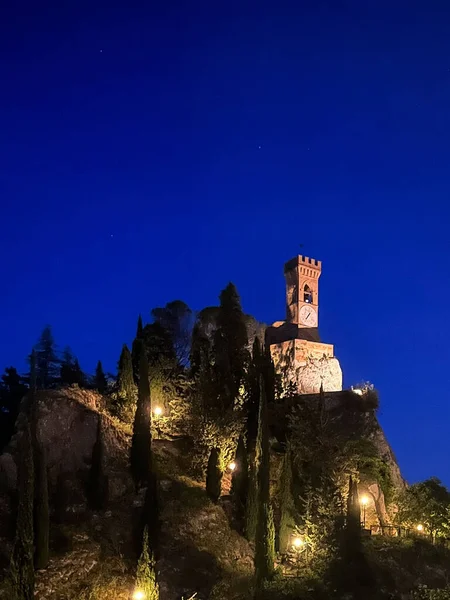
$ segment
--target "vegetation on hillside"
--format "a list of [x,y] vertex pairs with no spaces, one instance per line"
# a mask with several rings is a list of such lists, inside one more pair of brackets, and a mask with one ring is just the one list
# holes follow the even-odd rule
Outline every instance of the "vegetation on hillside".
[[[450,536],[450,492],[435,478],[411,486],[396,496],[388,463],[374,444],[378,399],[375,390],[366,387],[361,395],[350,393],[333,402],[322,392],[312,401],[281,385],[268,348],[256,337],[251,346],[237,288],[230,282],[220,294],[219,305],[196,314],[180,300],[152,310],[149,324],[139,317],[133,344],[121,346],[116,378],[105,374],[100,360],[93,376],[86,374],[68,347],[60,354],[49,326],[45,328],[30,357],[30,372],[22,376],[9,366],[0,381],[0,422],[3,446],[12,434],[23,396],[28,394],[19,422],[19,465],[14,537],[9,582],[11,599],[21,600],[33,598],[35,569],[45,568],[55,557],[50,535],[57,520],[63,520],[70,500],[61,493],[60,477],[55,485],[47,476],[45,441],[38,436],[39,409],[35,401],[35,390],[75,386],[96,390],[103,395],[96,407],[110,416],[111,420],[130,433],[130,469],[136,493],[127,503],[134,544],[108,552],[122,561],[123,577],[148,599],[164,598],[158,567],[167,560],[166,518],[178,523],[184,518],[208,514],[212,524],[201,539],[201,547],[188,547],[184,552],[199,553],[204,561],[206,546],[212,556],[210,598],[314,598],[395,599],[398,586],[410,599],[445,598],[447,592],[421,588],[427,577],[414,578],[413,553],[418,551],[430,567],[449,556],[444,546]],[[103,516],[111,506],[108,475],[105,470],[105,432],[100,418],[91,456],[82,484],[86,511]],[[377,483],[387,505],[396,505],[395,531],[405,536],[393,540],[368,538],[362,530],[361,503],[358,486]],[[186,447],[182,470],[156,456],[155,445],[163,441],[167,448],[181,440]],[[249,554],[249,560],[234,573],[231,560],[218,568],[224,549],[218,534]],[[109,584],[99,573],[90,598],[103,598]],[[437,589],[445,585],[444,576],[428,578]],[[78,597],[89,597],[84,589]],[[176,511],[170,500],[176,497]]]

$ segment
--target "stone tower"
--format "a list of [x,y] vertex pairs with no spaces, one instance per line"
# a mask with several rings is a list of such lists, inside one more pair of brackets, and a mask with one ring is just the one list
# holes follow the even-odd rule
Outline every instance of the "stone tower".
[[318,393],[322,385],[325,391],[342,391],[342,372],[338,361],[334,356],[334,348],[332,344],[321,343],[318,327],[319,295],[319,280],[322,268],[321,261],[299,255],[286,263],[284,269],[286,284],[286,321],[278,321],[266,330],[266,341],[269,345],[275,365],[286,383],[294,383],[299,393],[305,394]]

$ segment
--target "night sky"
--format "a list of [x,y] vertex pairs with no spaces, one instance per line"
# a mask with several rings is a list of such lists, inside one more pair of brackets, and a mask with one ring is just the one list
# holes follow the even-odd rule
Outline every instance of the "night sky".
[[450,351],[450,241],[450,7],[447,2],[365,0],[293,2],[102,2],[16,0],[0,4],[0,203],[1,209],[0,368],[13,364],[24,370],[26,357],[45,324],[52,324],[58,346],[70,345],[86,371],[92,372],[99,357],[107,370],[114,371],[122,343],[132,341],[139,311],[148,320],[151,308],[180,297],[195,309],[216,303],[220,290],[232,279],[240,292],[244,310],[267,324],[285,317],[283,263],[300,252],[323,261],[319,319],[322,341],[333,343],[344,372],[345,386],[369,379],[380,390],[380,418],[406,477],[411,482],[436,474],[450,486]]

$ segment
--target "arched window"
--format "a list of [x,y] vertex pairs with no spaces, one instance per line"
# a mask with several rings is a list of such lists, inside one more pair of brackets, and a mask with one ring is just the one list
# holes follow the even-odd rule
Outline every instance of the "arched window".
[[312,303],[313,301],[313,293],[310,287],[306,284],[305,283],[304,290],[304,302],[308,303]]

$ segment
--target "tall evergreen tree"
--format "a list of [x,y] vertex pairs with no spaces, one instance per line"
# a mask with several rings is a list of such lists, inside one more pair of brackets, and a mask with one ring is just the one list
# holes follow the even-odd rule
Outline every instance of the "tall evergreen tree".
[[169,334],[175,353],[178,364],[183,368],[188,365],[191,345],[194,316],[192,311],[186,303],[180,300],[176,300],[166,304],[166,306],[161,308],[159,307],[152,310],[152,315],[156,323],[159,323]]
[[255,543],[255,563],[256,589],[260,590],[263,582],[273,574],[275,557],[273,513],[270,501],[270,457],[269,432],[267,406],[267,398],[263,378],[261,378],[261,386],[257,444],[258,466],[258,513]]
[[16,532],[12,553],[10,566],[11,590],[13,600],[34,600],[34,568],[33,564],[34,544],[33,515],[34,479],[33,450],[30,423],[28,419],[24,426],[20,447],[20,459],[18,475],[18,504]]
[[36,569],[46,569],[49,559],[49,507],[48,490],[47,467],[47,457],[45,448],[41,442],[39,442],[36,435],[34,454],[35,465],[34,524],[35,553],[34,562]]
[[249,356],[247,348],[248,340],[245,317],[241,307],[239,295],[234,285],[230,282],[220,295],[220,307],[217,320],[217,328],[214,338],[214,357],[216,376],[218,387],[218,400],[223,411],[231,408],[239,396],[241,389],[245,382]]
[[107,379],[103,370],[102,364],[100,359],[97,364],[96,369],[94,380],[94,385],[96,390],[101,394],[105,394],[107,390]]
[[60,382],[64,385],[72,385],[76,384],[83,388],[85,382],[85,378],[80,366],[77,358],[73,356],[72,352],[69,347],[66,347],[63,353],[60,368]]
[[9,441],[13,433],[17,417],[19,413],[20,402],[27,392],[28,388],[14,367],[8,367],[0,379],[0,454],[3,448]]
[[131,354],[126,344],[123,344],[122,351],[119,359],[118,368],[118,373],[117,377],[118,391],[119,395],[128,400],[132,400],[135,388],[133,376],[133,371]]
[[36,383],[38,389],[45,389],[54,387],[59,380],[60,370],[60,361],[57,355],[56,348],[52,332],[50,326],[46,326],[43,331],[39,340],[34,349],[36,358]]
[[280,553],[286,553],[289,545],[289,538],[294,525],[293,514],[294,504],[292,494],[292,469],[291,450],[290,445],[288,445],[283,463],[283,470],[281,478],[280,503],[280,520],[278,536],[278,549]]
[[93,447],[91,464],[88,481],[87,490],[87,496],[90,507],[95,510],[105,510],[108,501],[109,485],[108,477],[105,472],[104,465],[104,445],[102,423],[102,417],[99,415],[97,426],[97,434],[95,443]]
[[208,496],[215,502],[219,500],[221,493],[222,472],[219,465],[219,449],[214,447],[210,452],[207,468],[206,479],[206,491]]
[[249,542],[255,542],[258,516],[258,471],[255,459],[249,463],[249,482],[248,495],[246,503],[245,518],[245,536]]
[[138,562],[135,586],[136,584],[136,590],[142,591],[146,600],[159,600],[159,587],[156,578],[156,568],[154,556],[149,548],[149,536],[147,526],[144,530],[142,547],[142,551]]
[[143,351],[140,358],[138,398],[134,420],[132,441],[130,458],[132,475],[137,488],[147,484],[152,467],[151,442],[152,442],[151,425],[151,401],[149,379],[148,361]]
[[143,324],[141,315],[139,315],[137,325],[136,335],[132,345],[132,359],[133,375],[135,384],[138,385],[139,378],[139,374],[140,358],[141,351],[144,347],[141,343],[143,339]]
[[260,378],[262,370],[262,351],[260,341],[257,337],[255,337],[252,350],[252,355],[248,371],[248,382],[247,384],[248,392],[246,428],[247,438],[247,449],[250,457],[255,452],[257,432],[258,428],[258,420],[260,393]]
[[235,459],[235,468],[232,474],[231,493],[234,505],[235,513],[240,523],[245,514],[245,509],[247,500],[249,481],[247,453],[246,447],[242,434],[239,438],[236,450]]

